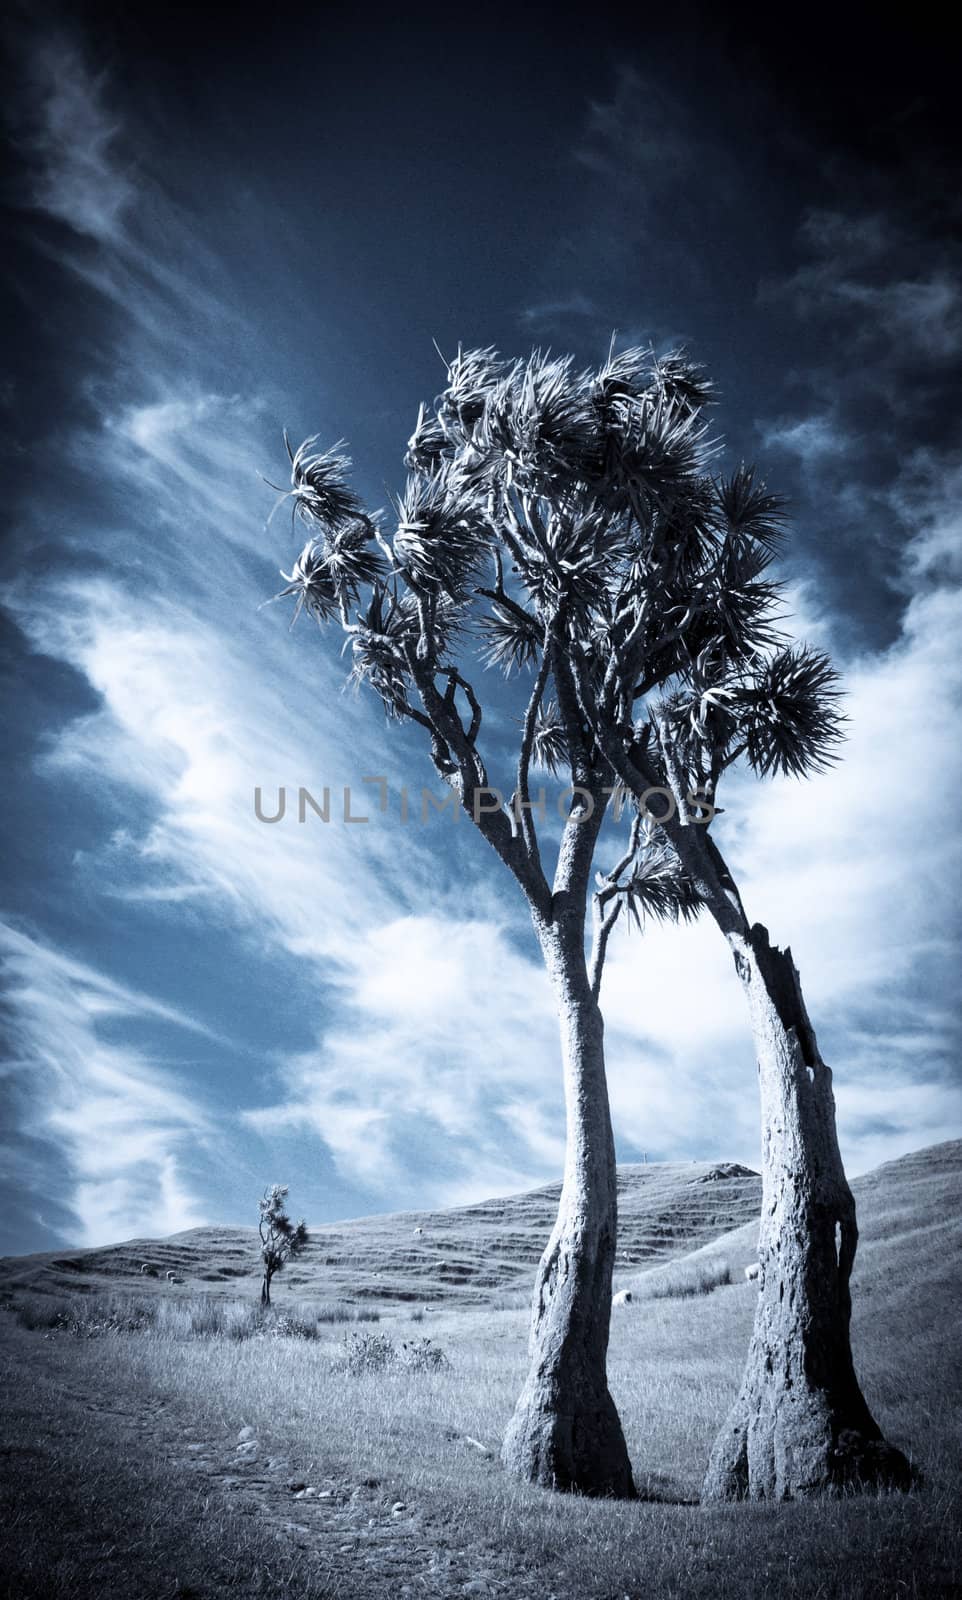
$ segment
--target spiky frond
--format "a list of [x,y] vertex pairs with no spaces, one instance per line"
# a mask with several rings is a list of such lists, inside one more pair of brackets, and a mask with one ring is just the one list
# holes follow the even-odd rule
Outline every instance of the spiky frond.
[[610,465],[611,489],[637,507],[637,499],[658,504],[679,493],[686,484],[701,477],[715,447],[709,442],[707,426],[695,411],[662,395],[645,394],[637,398],[617,399],[611,405],[607,436]]
[[557,359],[535,351],[526,362],[517,364],[506,378],[491,388],[478,432],[479,444],[490,451],[506,482],[534,494],[549,484],[556,488],[584,479],[595,469],[600,437],[597,417],[583,381],[574,373],[571,358]]
[[651,347],[632,347],[617,353],[612,345],[608,358],[589,380],[592,397],[602,410],[615,399],[638,398],[650,387],[653,371],[654,359]]
[[447,386],[436,405],[437,419],[446,437],[456,443],[469,442],[485,410],[489,394],[509,368],[493,347],[464,350],[459,347],[457,355],[448,367]]
[[555,776],[564,773],[570,766],[570,758],[561,713],[556,701],[552,700],[543,704],[536,721],[532,750],[533,764]]
[[693,649],[700,649],[711,640],[716,643],[733,664],[754,660],[761,653],[774,649],[782,639],[777,627],[780,592],[778,584],[765,579],[763,575],[769,563],[769,553],[763,546],[728,537],[723,543],[711,581],[704,590],[705,607],[691,636]]
[[658,509],[656,529],[658,544],[666,553],[672,567],[675,583],[690,584],[698,579],[717,556],[719,538],[716,523],[713,485],[707,476],[686,481],[674,495],[665,495]]
[[531,619],[498,601],[492,601],[490,612],[479,619],[478,627],[485,641],[484,660],[487,665],[501,667],[506,676],[535,662],[542,642],[540,633]]
[[443,591],[453,598],[462,597],[468,584],[485,560],[491,536],[473,499],[458,492],[456,479],[449,469],[443,468],[430,477],[415,475],[409,478],[405,492],[397,504],[398,526],[393,542],[393,553],[398,566],[415,587],[432,592]]
[[404,463],[407,469],[412,472],[433,473],[438,469],[449,445],[445,432],[436,416],[422,403],[420,407],[416,427],[408,442]]
[[768,491],[764,483],[756,479],[755,468],[742,464],[730,477],[720,479],[717,484],[718,505],[723,525],[729,534],[743,540],[751,540],[773,553],[784,539],[786,503],[783,498]]
[[301,610],[306,609],[321,626],[339,613],[339,597],[327,564],[325,545],[321,541],[311,540],[305,545],[289,574],[280,572],[288,585],[273,598],[281,599],[291,595],[297,596],[291,627],[296,622]]
[[798,777],[825,769],[833,763],[846,721],[840,710],[840,678],[824,653],[804,646],[792,646],[759,664],[750,681],[736,691],[733,705],[751,764],[759,775],[782,774]]
[[379,695],[390,717],[401,717],[406,700],[409,676],[405,658],[405,645],[416,640],[418,627],[416,611],[412,606],[406,605],[381,583],[373,588],[366,608],[351,636],[352,669],[349,680],[356,686],[368,685]]
[[605,604],[609,587],[631,550],[630,530],[624,520],[609,515],[593,504],[585,508],[575,503],[554,512],[545,528],[542,548],[529,551],[521,572],[522,582],[537,610],[543,614],[557,614],[563,605],[569,628],[583,633],[594,608]]
[[735,712],[736,680],[724,673],[714,675],[696,671],[691,681],[666,696],[657,707],[656,715],[670,742],[673,755],[687,777],[691,778],[706,766],[710,768],[713,757],[724,759],[739,738],[739,724]]
[[619,889],[628,918],[640,931],[646,919],[661,921],[693,921],[701,907],[701,901],[692,882],[683,871],[674,853],[668,845],[658,841],[657,834],[650,832],[633,865],[631,875]]
[[652,384],[672,404],[676,404],[696,412],[715,401],[715,386],[707,376],[702,365],[693,361],[682,347],[655,359],[652,365]]
[[343,522],[361,514],[361,504],[346,480],[351,465],[350,458],[341,453],[341,442],[325,451],[316,450],[318,436],[308,437],[294,452],[286,432],[284,438],[291,464],[291,496],[296,514],[327,529],[336,528]]
[[338,598],[345,604],[357,601],[361,587],[376,583],[383,573],[384,565],[383,558],[375,541],[373,524],[365,517],[358,517],[331,532],[324,541],[325,564]]

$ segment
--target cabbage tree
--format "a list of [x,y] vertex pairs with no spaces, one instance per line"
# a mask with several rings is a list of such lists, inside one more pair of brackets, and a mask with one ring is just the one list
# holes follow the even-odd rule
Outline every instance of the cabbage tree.
[[306,1249],[308,1242],[308,1232],[304,1219],[293,1224],[286,1210],[287,1186],[274,1184],[266,1188],[259,1203],[259,1233],[263,1274],[261,1292],[261,1303],[268,1308],[271,1304],[271,1287],[274,1276],[283,1269],[287,1261],[294,1259]]
[[[636,588],[655,550],[671,549],[680,573],[687,573],[710,532],[705,518],[707,440],[673,375],[640,350],[614,355],[590,373],[539,352],[509,363],[484,350],[457,353],[442,395],[421,410],[406,452],[408,478],[388,520],[361,505],[339,447],[321,451],[313,439],[291,451],[291,503],[311,533],[281,592],[322,625],[340,630],[351,656],[353,681],[377,693],[391,721],[420,729],[438,774],[523,894],[558,1004],[567,1132],[565,1167],[558,1217],[537,1272],[532,1309],[528,1374],[502,1447],[506,1467],[539,1485],[626,1497],[635,1493],[626,1445],[607,1381],[606,1365],[617,1220],[615,1154],[606,1083],[600,985],[607,939],[621,910],[670,917],[691,912],[694,898],[671,852],[636,827],[629,856],[601,878],[588,928],[596,851],[613,783],[608,751],[580,702],[600,617],[608,617],[617,637],[638,630]],[[513,696],[512,798],[506,804],[491,784],[479,673],[486,671],[499,727],[511,726],[504,697]],[[535,766],[556,771],[571,792],[560,839],[548,860],[548,832],[530,790]],[[667,617],[658,657],[669,661],[678,623]]]
[[[657,785],[665,790],[661,831],[694,895],[707,909],[729,945],[749,1009],[760,1085],[763,1181],[759,1297],[748,1361],[740,1393],[712,1453],[703,1492],[706,1499],[790,1498],[855,1484],[907,1485],[910,1471],[904,1455],[886,1443],[858,1385],[850,1344],[850,1280],[858,1238],[855,1204],[839,1151],[831,1071],[820,1053],[790,951],[774,946],[764,925],[751,922],[711,827],[726,772],[742,761],[758,776],[811,777],[834,759],[843,728],[837,674],[822,652],[785,640],[777,629],[782,590],[771,569],[785,530],[783,504],[744,466],[728,476],[705,477],[698,536],[650,545],[622,620],[608,606],[597,608],[595,638],[574,645],[572,663],[581,711],[628,790],[640,797]],[[694,426],[712,397],[700,371],[680,360],[674,364],[675,393]],[[690,520],[694,501],[687,485],[682,514]]]

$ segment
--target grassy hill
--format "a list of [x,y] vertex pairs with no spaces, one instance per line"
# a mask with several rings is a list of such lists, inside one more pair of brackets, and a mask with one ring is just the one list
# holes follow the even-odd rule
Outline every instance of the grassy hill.
[[[859,1245],[853,1284],[854,1293],[881,1294],[889,1311],[908,1301],[931,1301],[962,1245],[962,1141],[947,1141],[884,1164],[851,1181],[858,1209]],[[686,1268],[728,1261],[734,1276],[757,1257],[758,1215],[686,1252]],[[620,1286],[651,1292],[663,1278],[670,1282],[671,1273],[663,1263],[651,1262],[652,1276],[622,1271],[619,1276]],[[760,1179],[755,1180],[760,1201]]]
[[[559,1184],[522,1194],[444,1211],[389,1214],[311,1228],[311,1243],[302,1257],[285,1269],[277,1295],[386,1308],[401,1303],[480,1305],[494,1303],[519,1290],[526,1293],[557,1213]],[[247,1294],[259,1283],[259,1246],[255,1228],[197,1228],[160,1240],[136,1239],[108,1247],[0,1259],[0,1294],[26,1289],[42,1292],[135,1288],[139,1291],[172,1293],[164,1275],[171,1270],[181,1282],[175,1291]],[[691,1162],[625,1166],[619,1170],[619,1268],[622,1273],[676,1259],[759,1215],[761,1184],[759,1176],[738,1165]],[[143,1262],[157,1265],[159,1280],[140,1275]]]

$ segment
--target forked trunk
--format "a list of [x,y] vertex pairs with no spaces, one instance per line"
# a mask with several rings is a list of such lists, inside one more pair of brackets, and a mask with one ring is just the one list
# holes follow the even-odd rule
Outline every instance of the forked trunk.
[[618,1414],[608,1388],[606,1367],[617,1220],[617,1175],[605,1073],[602,1016],[590,989],[580,932],[576,929],[539,929],[548,967],[559,999],[567,1124],[566,1162],[558,1217],[537,1273],[529,1340],[530,1370],[503,1443],[502,1460],[508,1470],[547,1488],[630,1498],[635,1493],[627,1450]]
[[757,924],[746,934],[727,932],[751,1011],[761,1094],[763,1194],[759,1249],[759,1297],[746,1370],[737,1400],[714,1447],[703,1486],[704,1500],[787,1499],[851,1486],[882,1485],[908,1487],[912,1473],[904,1454],[885,1442],[861,1392],[854,1368],[850,1342],[850,1276],[857,1246],[855,1203],[844,1173],[837,1138],[831,1072],[820,1056],[790,953],[771,946],[766,930]]

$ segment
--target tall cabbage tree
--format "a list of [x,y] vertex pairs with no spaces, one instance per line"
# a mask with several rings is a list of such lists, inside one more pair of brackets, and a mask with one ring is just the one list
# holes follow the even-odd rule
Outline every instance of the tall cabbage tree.
[[[350,484],[346,457],[309,441],[291,453],[291,503],[311,532],[282,592],[322,625],[339,627],[351,652],[353,680],[379,694],[390,719],[421,728],[436,770],[524,894],[559,1008],[567,1127],[566,1158],[558,1217],[537,1273],[531,1319],[529,1372],[503,1444],[503,1461],[513,1472],[543,1485],[623,1497],[635,1492],[626,1445],[607,1381],[606,1364],[617,1218],[615,1155],[607,1092],[599,988],[608,936],[621,909],[667,917],[692,911],[694,898],[670,851],[636,825],[628,855],[600,880],[592,933],[586,927],[595,853],[613,782],[609,755],[581,706],[574,670],[576,650],[591,651],[601,616],[618,632],[632,629],[637,583],[656,546],[673,549],[680,572],[687,572],[709,534],[704,513],[707,452],[704,431],[670,373],[639,351],[610,357],[597,372],[538,353],[510,363],[483,349],[456,355],[440,398],[421,411],[405,457],[409,475],[389,523],[364,509]],[[503,805],[489,783],[476,669],[504,669],[517,698],[512,801]],[[530,786],[533,763],[557,772],[573,792],[552,869]],[[678,625],[668,617],[660,649],[668,653]]]
[[[781,587],[770,571],[785,531],[782,503],[744,466],[728,477],[704,478],[700,514],[693,520],[692,486],[685,484],[681,513],[690,531],[687,541],[652,538],[633,571],[631,591],[595,609],[595,637],[573,645],[572,666],[581,711],[626,787],[639,798],[658,786],[662,830],[695,897],[707,908],[729,945],[751,1016],[761,1095],[763,1178],[759,1298],[747,1366],[739,1395],[713,1450],[703,1489],[705,1499],[790,1498],[850,1484],[908,1484],[906,1457],[885,1442],[859,1387],[850,1346],[850,1278],[858,1241],[856,1210],[839,1151],[831,1070],[821,1057],[790,951],[773,946],[765,927],[749,920],[734,878],[709,828],[725,773],[741,759],[758,775],[811,776],[833,760],[842,729],[837,675],[823,653],[782,639],[777,626]],[[671,362],[672,392],[694,428],[711,399],[710,387],[697,369],[678,359]]]

